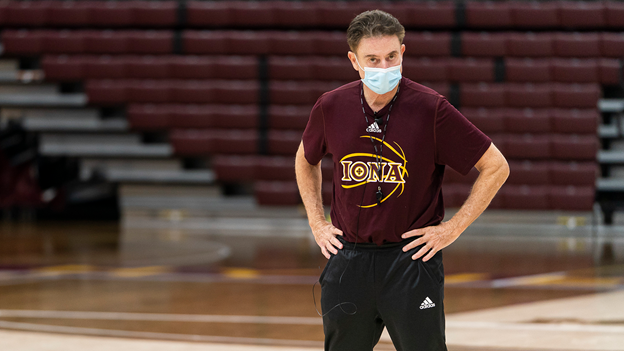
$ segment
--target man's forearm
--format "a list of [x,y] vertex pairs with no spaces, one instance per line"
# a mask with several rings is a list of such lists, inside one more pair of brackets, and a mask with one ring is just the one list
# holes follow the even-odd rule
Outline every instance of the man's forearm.
[[508,176],[509,172],[507,167],[501,167],[493,170],[491,169],[484,170],[480,173],[472,188],[470,195],[455,215],[449,221],[457,236],[467,229],[469,225],[473,222],[482,214],[498,191],[504,183]]
[[303,155],[302,147],[295,158],[295,166],[296,178],[301,197],[307,213],[310,226],[314,227],[319,223],[325,220],[324,210],[323,209],[321,188],[322,184],[321,163],[317,165],[310,165]]

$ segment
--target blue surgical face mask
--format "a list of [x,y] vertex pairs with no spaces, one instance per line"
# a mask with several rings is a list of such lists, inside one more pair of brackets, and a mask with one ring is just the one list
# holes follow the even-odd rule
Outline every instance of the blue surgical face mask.
[[373,91],[378,94],[384,94],[389,92],[395,88],[401,79],[401,72],[400,70],[402,62],[402,56],[400,65],[385,68],[361,67],[356,56],[356,61],[358,65],[365,73],[365,78],[361,81]]

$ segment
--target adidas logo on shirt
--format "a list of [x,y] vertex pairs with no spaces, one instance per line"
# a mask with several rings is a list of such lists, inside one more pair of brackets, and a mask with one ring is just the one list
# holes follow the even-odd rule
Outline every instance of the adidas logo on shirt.
[[376,122],[374,122],[366,129],[366,133],[367,132],[381,133],[382,132],[380,128],[379,127]]
[[426,297],[426,298],[422,303],[420,306],[421,311],[423,309],[431,308],[435,307],[435,303],[432,302],[429,297]]

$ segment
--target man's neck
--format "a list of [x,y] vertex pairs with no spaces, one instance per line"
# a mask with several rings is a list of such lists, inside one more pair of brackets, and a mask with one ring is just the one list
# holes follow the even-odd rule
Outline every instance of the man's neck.
[[364,84],[364,97],[366,101],[373,111],[376,112],[384,108],[391,100],[394,96],[398,88],[398,84],[394,89],[387,93],[383,94],[378,94],[373,91]]

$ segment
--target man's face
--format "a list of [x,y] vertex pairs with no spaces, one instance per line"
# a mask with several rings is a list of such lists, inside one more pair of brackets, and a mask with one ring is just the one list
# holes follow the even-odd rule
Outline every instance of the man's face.
[[[365,78],[365,71],[359,67],[386,68],[399,65],[401,62],[403,54],[405,50],[405,45],[400,43],[397,35],[381,36],[365,38],[361,39],[356,53],[349,51],[348,56],[355,70],[359,72],[360,78]],[[402,66],[401,71],[402,74]]]

